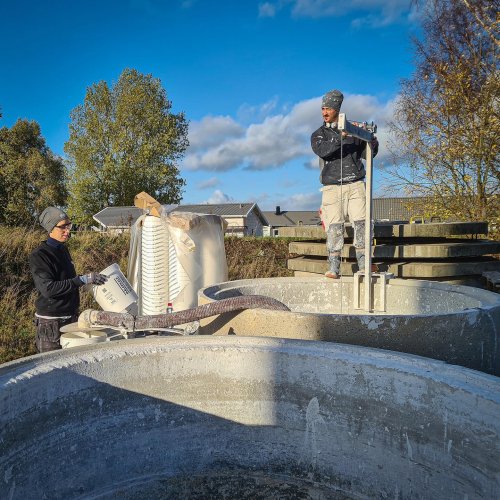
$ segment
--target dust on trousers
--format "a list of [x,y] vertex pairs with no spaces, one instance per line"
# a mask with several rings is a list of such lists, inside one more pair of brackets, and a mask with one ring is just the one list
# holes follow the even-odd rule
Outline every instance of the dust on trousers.
[[40,353],[61,349],[60,338],[61,335],[60,328],[70,323],[78,321],[78,315],[74,315],[70,318],[66,319],[55,319],[35,318],[36,334],[35,342],[37,350]]
[[344,244],[344,224],[347,216],[352,223],[354,231],[354,239],[353,244],[356,249],[363,249],[365,245],[365,229],[366,197],[364,180],[342,185],[329,185],[322,188],[323,195],[322,200],[321,215],[323,224],[327,234],[327,246],[329,252],[340,252]]

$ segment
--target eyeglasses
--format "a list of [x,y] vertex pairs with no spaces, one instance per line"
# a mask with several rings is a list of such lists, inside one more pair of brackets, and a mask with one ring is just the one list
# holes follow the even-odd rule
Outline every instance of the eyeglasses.
[[68,224],[60,225],[56,225],[55,228],[57,228],[61,230],[62,231],[67,230],[71,230],[73,225],[72,223],[66,223]]

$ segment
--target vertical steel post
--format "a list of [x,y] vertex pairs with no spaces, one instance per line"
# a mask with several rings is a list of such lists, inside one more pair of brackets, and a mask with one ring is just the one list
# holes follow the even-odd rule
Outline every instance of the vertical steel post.
[[362,127],[355,125],[346,119],[345,113],[340,113],[338,120],[338,129],[367,142],[366,151],[366,180],[365,184],[366,194],[365,235],[365,260],[364,283],[364,295],[365,311],[372,312],[371,301],[372,291],[371,284],[372,278],[371,265],[372,259],[371,255],[372,229],[372,187],[373,183],[372,179],[373,165],[373,148],[371,142],[376,131],[376,126],[372,126],[369,131],[366,127]]
[[366,181],[365,185],[366,193],[365,235],[365,268],[364,291],[364,295],[365,311],[371,312],[371,305],[372,285],[371,287],[372,275],[371,267],[372,261],[371,251],[372,241],[372,226],[371,222],[372,218],[372,187],[373,183],[372,179],[373,163],[373,150],[371,142],[367,140],[366,155]]

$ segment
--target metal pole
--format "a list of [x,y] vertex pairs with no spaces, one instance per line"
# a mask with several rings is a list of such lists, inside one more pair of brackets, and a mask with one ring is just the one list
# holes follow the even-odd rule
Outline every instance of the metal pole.
[[338,129],[346,131],[350,135],[367,142],[366,151],[366,203],[365,226],[365,262],[364,283],[365,285],[364,292],[365,311],[371,312],[371,298],[372,294],[371,283],[372,279],[371,264],[372,260],[371,253],[372,229],[371,221],[372,217],[372,190],[373,150],[371,142],[376,132],[376,125],[371,125],[370,130],[366,127],[360,127],[347,120],[345,113],[340,113],[338,119]]
[[366,203],[365,226],[365,272],[364,289],[365,311],[371,312],[371,289],[372,274],[371,270],[372,258],[371,254],[372,226],[371,222],[372,216],[372,187],[373,183],[372,179],[373,161],[373,151],[371,142],[367,140],[366,155],[366,182],[365,186],[366,192]]

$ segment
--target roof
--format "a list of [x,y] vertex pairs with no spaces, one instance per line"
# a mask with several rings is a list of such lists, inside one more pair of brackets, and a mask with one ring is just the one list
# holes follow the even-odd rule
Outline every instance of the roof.
[[143,214],[143,210],[133,206],[127,207],[107,207],[96,214],[93,217],[98,223],[105,227],[118,227],[123,228],[132,226],[139,217]]
[[[263,224],[266,224],[265,218],[256,203],[228,203],[226,204],[208,204],[186,205],[178,205],[173,211],[191,212],[193,213],[219,215],[224,218],[239,217],[247,217],[253,210],[261,220]],[[93,217],[98,223],[105,227],[121,228],[130,227],[144,213],[142,209],[136,207],[128,206],[126,207],[107,207],[96,214]]]
[[[225,203],[223,204],[193,204],[179,205],[173,210],[197,213],[218,215],[227,219],[234,217],[247,217],[253,210],[260,219],[264,225],[275,227],[286,227],[302,225],[307,226],[315,226],[320,224],[320,219],[317,211],[293,211],[281,210],[279,216],[273,211],[261,211],[256,203]],[[398,221],[409,220],[415,210],[410,203],[423,200],[418,198],[373,198],[373,219],[378,220],[389,220]],[[106,207],[92,217],[104,227],[123,228],[129,227],[134,224],[138,217],[143,214],[143,210],[132,206],[126,207]]]
[[206,214],[218,215],[224,217],[243,217],[248,215],[256,205],[255,203],[226,203],[222,204],[192,204],[180,205],[173,211],[179,211]]
[[273,211],[264,211],[263,214],[267,221],[267,225],[274,227],[287,227],[300,225],[313,226],[320,225],[321,222],[318,211],[280,211],[279,216]]

